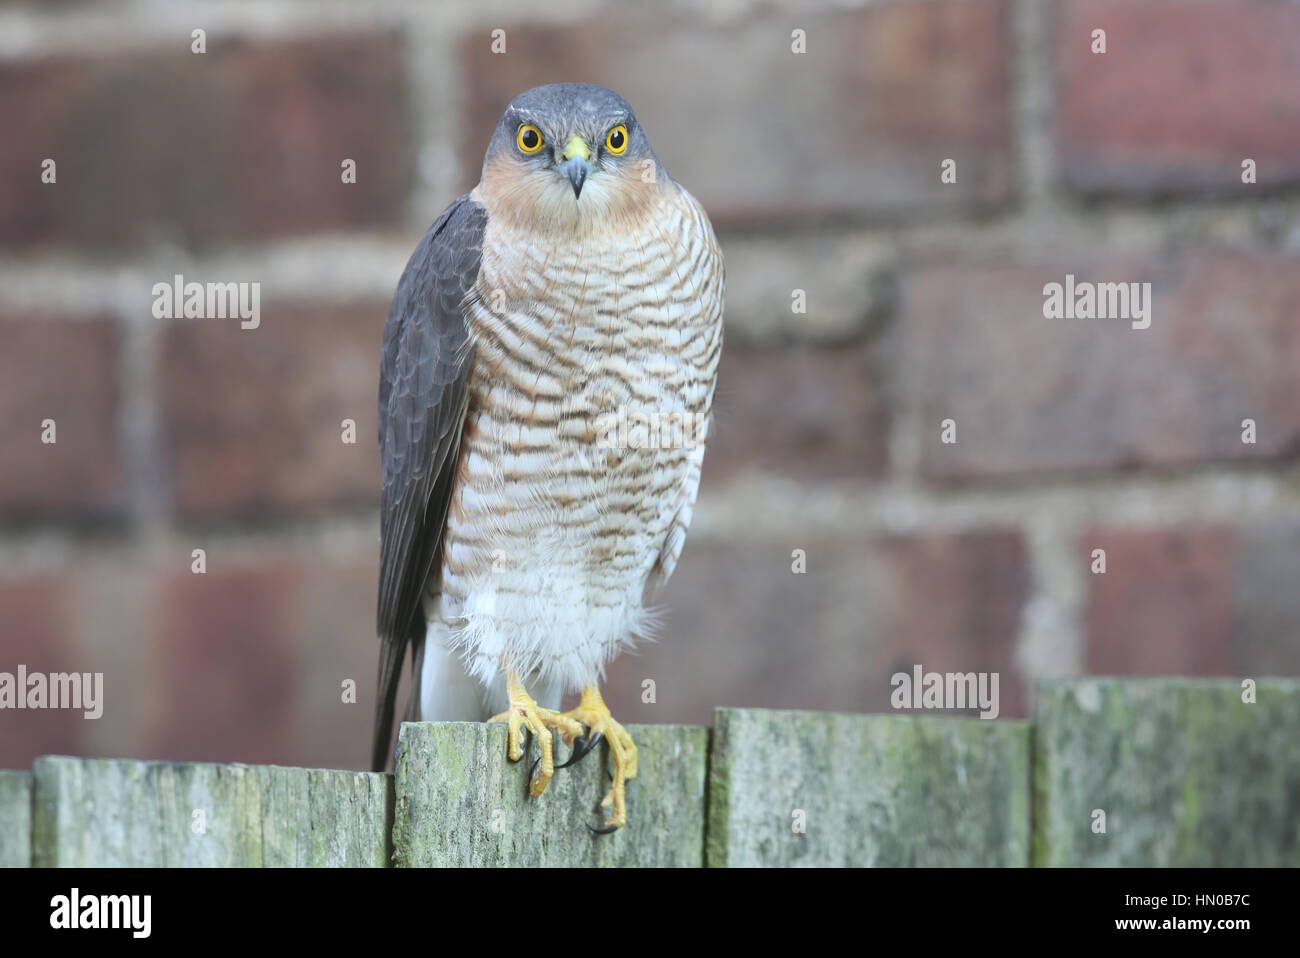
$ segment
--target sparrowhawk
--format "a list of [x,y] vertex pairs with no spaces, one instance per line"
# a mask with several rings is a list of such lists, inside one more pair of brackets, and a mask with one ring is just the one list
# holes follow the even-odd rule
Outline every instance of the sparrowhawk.
[[[378,629],[381,647],[373,764],[386,767],[400,667],[411,644],[414,682],[409,717],[427,720],[483,719],[491,702],[509,706],[492,720],[509,722],[509,759],[522,758],[524,729],[536,738],[541,755],[529,791],[540,796],[555,770],[553,733],[575,748],[570,763],[604,737],[614,764],[605,831],[626,823],[626,781],[637,775],[637,747],[608,710],[598,689],[607,662],[651,624],[647,603],[677,565],[696,498],[723,335],[724,268],[713,230],[700,204],[665,172],[627,101],[601,86],[564,83],[531,89],[509,104],[488,145],[479,184],[444,210],[416,248],[399,282],[384,331],[379,396],[382,496]],[[576,709],[557,711],[565,692],[582,693]]]

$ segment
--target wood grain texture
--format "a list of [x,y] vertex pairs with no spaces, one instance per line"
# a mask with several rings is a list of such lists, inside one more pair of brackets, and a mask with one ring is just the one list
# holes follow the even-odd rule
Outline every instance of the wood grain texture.
[[1020,866],[1029,864],[1030,729],[1029,722],[884,715],[847,715],[791,711],[720,709],[716,710],[711,759],[707,862],[711,866]]
[[232,765],[189,764],[53,757],[39,757],[34,766],[35,800],[33,804],[34,864],[40,866],[132,867],[385,866],[389,857],[388,834],[391,821],[391,776],[347,771]]
[[[507,761],[505,726],[476,723],[416,723],[402,726],[396,776],[333,770],[42,757],[32,773],[0,771],[0,866],[47,865],[102,866],[622,866],[1029,865],[1297,866],[1300,855],[1300,680],[1258,679],[1253,703],[1244,701],[1239,679],[1074,679],[1041,682],[1035,725],[1026,722],[904,715],[861,715],[718,709],[713,727],[630,726],[640,748],[640,774],[629,787],[629,825],[611,836],[594,836],[585,826],[603,821],[597,804],[609,786],[604,747],[573,768],[559,770],[540,800],[525,797],[534,746],[518,764]],[[1105,811],[1105,832],[1093,831],[1096,810]]]
[[[1240,679],[1080,679],[1043,681],[1039,686],[1036,725],[1034,787],[1034,864],[1059,866],[1300,866],[1300,682],[1288,679],[1257,679],[1254,704],[1245,703]],[[1105,833],[1094,831],[1095,811],[1105,812]]]
[[[609,787],[605,745],[571,768],[558,770],[540,799],[525,799],[529,770],[537,753],[531,740],[525,757],[517,763],[508,762],[506,726],[475,723],[406,723],[400,730],[393,840],[395,864],[406,866],[701,866],[703,859],[708,729],[693,726],[637,725],[627,727],[639,748],[639,775],[628,787],[628,825],[612,835],[594,836],[586,826],[600,826],[606,813],[596,807]],[[561,744],[559,762],[568,755]]]
[[22,771],[0,770],[0,868],[13,867],[28,867],[31,863],[31,833],[32,773]]

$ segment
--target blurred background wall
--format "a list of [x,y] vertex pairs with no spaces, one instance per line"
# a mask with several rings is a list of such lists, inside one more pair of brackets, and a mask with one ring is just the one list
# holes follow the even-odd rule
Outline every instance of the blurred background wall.
[[[633,12],[595,2],[136,2],[0,4],[0,670],[104,672],[105,714],[0,711],[0,768],[48,753],[363,767],[374,696],[378,465],[374,420],[379,344],[390,295],[415,242],[445,204],[476,182],[487,137],[510,97],[538,83],[581,79],[611,86],[630,99],[667,169],[703,201],[719,232],[728,267],[727,342],[695,528],[666,595],[661,638],[611,667],[607,697],[624,721],[708,722],[714,705],[885,711],[896,670],[998,671],[1004,717],[1029,714],[1034,679],[1047,674],[1300,674],[1300,3],[1263,0],[881,0],[871,3],[685,2]],[[1066,278],[1152,283],[1152,324],[1043,318],[1043,286]],[[179,273],[188,281],[261,283],[261,322],[154,319],[151,288]],[[44,419],[57,421],[57,443],[40,442]],[[941,443],[942,420],[954,420],[957,443]],[[205,30],[206,53],[191,53],[193,29]],[[1242,183],[1242,160],[1255,160],[1257,182]],[[356,183],[340,182],[344,160],[356,161]],[[1092,53],[1094,29],[1106,30],[1106,53]],[[41,182],[44,159],[56,160],[56,182]]]

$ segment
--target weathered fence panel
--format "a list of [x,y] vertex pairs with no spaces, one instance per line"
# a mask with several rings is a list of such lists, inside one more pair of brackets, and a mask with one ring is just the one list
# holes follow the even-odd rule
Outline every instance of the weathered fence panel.
[[388,862],[391,815],[391,776],[345,771],[254,766],[99,760],[53,756],[39,758],[34,765],[33,863],[39,866],[383,866]]
[[1029,863],[1030,727],[1028,722],[883,715],[854,715],[719,708],[715,713],[711,763],[707,861],[710,866],[802,865],[807,866],[899,866],[922,865],[1023,866]]
[[1035,744],[1034,863],[1038,865],[1161,866],[1300,866],[1300,681],[1262,678],[1255,684],[1253,703],[1239,680],[1145,679],[1072,679],[1047,681],[1039,685]]
[[270,867],[291,866],[334,866],[387,867],[391,859],[392,775],[271,766],[258,769],[263,781],[262,832],[263,865]]
[[[606,813],[596,807],[609,788],[605,744],[571,768],[557,770],[545,793],[538,799],[525,799],[531,765],[537,753],[533,742],[520,762],[507,762],[507,727],[475,723],[407,723],[400,730],[393,840],[395,864],[405,866],[700,866],[703,860],[708,730],[702,727],[655,725],[628,726],[639,750],[639,777],[628,784],[629,823],[613,835],[594,835],[586,826],[601,826]],[[561,744],[559,762],[568,753]]]
[[535,744],[518,764],[506,761],[506,727],[476,723],[416,723],[402,726],[396,776],[334,770],[42,757],[31,772],[0,771],[0,866],[422,866],[1085,865],[1300,866],[1300,680],[1260,679],[1247,689],[1239,680],[1077,678],[1041,682],[1035,722],[906,715],[856,715],[719,708],[713,727],[632,726],[640,751],[640,776],[629,785],[629,825],[611,836],[590,833],[605,817],[597,805],[609,786],[604,746],[573,768],[559,770],[541,799],[525,798]]
[[32,777],[31,772],[0,770],[0,867],[28,867],[31,863],[31,811]]

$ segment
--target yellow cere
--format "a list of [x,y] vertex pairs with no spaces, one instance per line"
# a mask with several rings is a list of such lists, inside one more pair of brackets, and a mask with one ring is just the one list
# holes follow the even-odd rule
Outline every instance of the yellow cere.
[[541,132],[534,126],[530,124],[521,124],[517,132],[517,144],[520,150],[527,154],[533,154],[540,150],[544,141]]
[[622,153],[626,150],[628,143],[628,138],[626,126],[620,124],[611,129],[607,135],[605,144],[610,153],[617,155]]
[[591,157],[591,153],[590,149],[582,137],[575,135],[568,140],[564,149],[563,156],[566,161],[572,159],[576,156],[580,157],[585,161],[590,161]]

